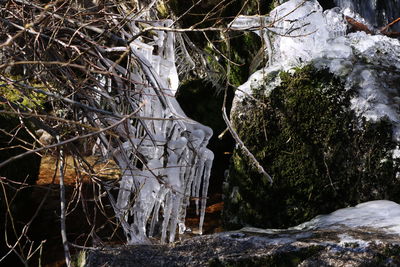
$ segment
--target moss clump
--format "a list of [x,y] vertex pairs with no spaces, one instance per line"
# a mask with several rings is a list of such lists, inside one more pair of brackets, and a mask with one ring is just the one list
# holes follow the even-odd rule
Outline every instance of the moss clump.
[[[5,99],[2,99],[3,102],[5,100],[12,104],[25,109],[26,108],[32,109],[33,108],[37,108],[41,107],[46,99],[45,95],[29,90],[22,91],[17,89],[12,83],[7,83],[6,81],[0,80],[0,96]],[[23,82],[32,87],[41,89],[45,88],[44,84],[35,82],[28,82],[24,80]],[[20,81],[23,80],[19,77],[9,76],[14,81]],[[6,104],[0,101],[0,108],[6,108]]]
[[260,103],[248,99],[243,101],[238,109],[242,114],[233,114],[233,119],[238,133],[246,145],[274,179],[272,187],[262,180],[259,174],[240,151],[236,151],[232,160],[226,191],[224,219],[228,228],[236,228],[248,224],[260,227],[289,227],[310,219],[319,214],[328,213],[340,208],[375,199],[388,199],[400,202],[400,185],[396,175],[399,170],[399,161],[392,159],[391,154],[396,145],[392,137],[392,126],[386,119],[376,123],[361,121],[350,108],[351,92],[344,90],[342,82],[327,71],[307,66],[291,74],[284,72],[279,75],[283,83],[272,91],[269,97],[265,97],[260,89],[254,92]]
[[86,251],[83,250],[73,256],[73,260],[71,265],[74,267],[82,267],[86,266],[87,255]]

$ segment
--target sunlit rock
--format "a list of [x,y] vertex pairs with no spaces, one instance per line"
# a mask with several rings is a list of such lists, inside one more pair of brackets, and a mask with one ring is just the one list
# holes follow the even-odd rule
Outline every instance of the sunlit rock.
[[333,213],[317,217],[311,221],[290,229],[264,229],[247,227],[237,231],[221,233],[189,239],[172,246],[161,247],[157,246],[134,246],[121,250],[105,249],[101,251],[90,252],[87,257],[87,266],[97,266],[107,264],[137,266],[161,266],[165,265],[174,266],[398,266],[400,262],[399,230],[398,226],[400,222],[400,205],[389,201],[372,201],[350,208],[339,210]]

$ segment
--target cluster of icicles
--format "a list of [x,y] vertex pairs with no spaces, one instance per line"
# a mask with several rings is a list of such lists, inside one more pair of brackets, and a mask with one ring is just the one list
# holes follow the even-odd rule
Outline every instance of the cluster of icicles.
[[[118,147],[112,149],[112,156],[123,172],[117,188],[113,185],[108,188],[112,206],[127,238],[128,244],[149,243],[149,237],[161,238],[161,242],[174,242],[177,231],[181,234],[186,231],[185,223],[186,211],[191,199],[195,200],[197,213],[200,217],[199,232],[202,233],[202,227],[204,219],[210,172],[214,155],[206,146],[213,133],[211,129],[188,118],[180,107],[174,96],[178,86],[178,76],[175,64],[175,40],[176,36],[173,32],[153,31],[153,41],[144,42],[144,38],[138,38],[129,44],[129,52],[136,65],[128,67],[130,78],[134,83],[134,90],[125,87],[125,100],[128,93],[132,110],[137,110],[135,118],[119,125],[114,130],[122,141]],[[171,20],[152,22],[153,27],[167,27],[171,25]],[[104,88],[110,82],[107,78],[101,77],[100,82]],[[114,67],[104,58],[101,64],[106,67]],[[109,125],[116,123],[116,119],[109,118],[107,121]],[[132,32],[140,32],[132,22]],[[113,83],[119,79],[113,76]],[[116,71],[125,72],[117,67]],[[122,79],[119,87],[124,86]],[[118,195],[112,193],[118,189]],[[128,40],[132,34],[125,36]]]

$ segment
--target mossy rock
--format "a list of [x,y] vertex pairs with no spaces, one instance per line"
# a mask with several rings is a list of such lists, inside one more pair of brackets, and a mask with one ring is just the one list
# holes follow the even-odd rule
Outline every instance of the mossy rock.
[[254,95],[258,100],[245,99],[239,103],[232,115],[236,130],[246,145],[274,180],[272,186],[267,183],[249,160],[240,150],[236,150],[232,158],[229,175],[225,185],[225,203],[224,220],[227,228],[238,228],[245,225],[272,228],[284,228],[296,225],[310,219],[319,214],[325,214],[344,207],[355,205],[361,202],[379,199],[387,199],[400,202],[400,182],[396,175],[399,171],[399,159],[393,159],[392,154],[397,144],[393,141],[392,126],[387,119],[375,123],[366,121],[358,117],[350,108],[350,102],[353,92],[345,89],[341,81],[325,70],[318,70],[311,66],[295,70],[293,74],[286,72],[279,73],[282,83],[266,96],[261,88],[254,89]]

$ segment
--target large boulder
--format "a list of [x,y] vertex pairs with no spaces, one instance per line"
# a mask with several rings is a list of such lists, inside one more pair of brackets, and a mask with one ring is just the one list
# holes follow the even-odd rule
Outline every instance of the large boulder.
[[350,108],[350,97],[355,92],[345,90],[343,84],[326,70],[318,70],[310,66],[298,70],[292,74],[282,72],[278,74],[282,82],[267,96],[257,94],[257,101],[247,98],[238,104],[232,116],[236,130],[246,145],[273,178],[273,184],[269,185],[268,181],[263,178],[246,155],[238,148],[234,154],[225,190],[226,194],[224,215],[228,226],[233,227],[252,225],[259,227],[289,227],[309,219],[319,214],[327,213],[339,208],[374,199],[391,199],[400,202],[400,186],[397,174],[399,170],[398,159],[393,159],[392,154],[397,145],[393,138],[392,127],[389,121],[385,119],[373,123],[365,120],[359,121],[359,117]]
[[[253,161],[240,149],[236,149],[225,185],[225,202],[224,219],[227,227],[233,229],[248,225],[260,227],[289,227],[310,219],[318,214],[327,213],[337,209],[369,200],[384,199],[400,202],[399,155],[400,127],[400,44],[398,40],[379,35],[371,35],[364,32],[346,33],[347,22],[339,9],[323,11],[317,1],[290,0],[273,11],[266,18],[264,24],[279,34],[265,38],[265,42],[272,41],[269,65],[253,74],[237,91],[231,114],[232,122],[239,136],[258,161],[273,178],[273,185],[255,169]],[[254,28],[261,19],[250,17],[239,17],[230,27],[238,29]],[[356,20],[361,18],[354,13]]]

